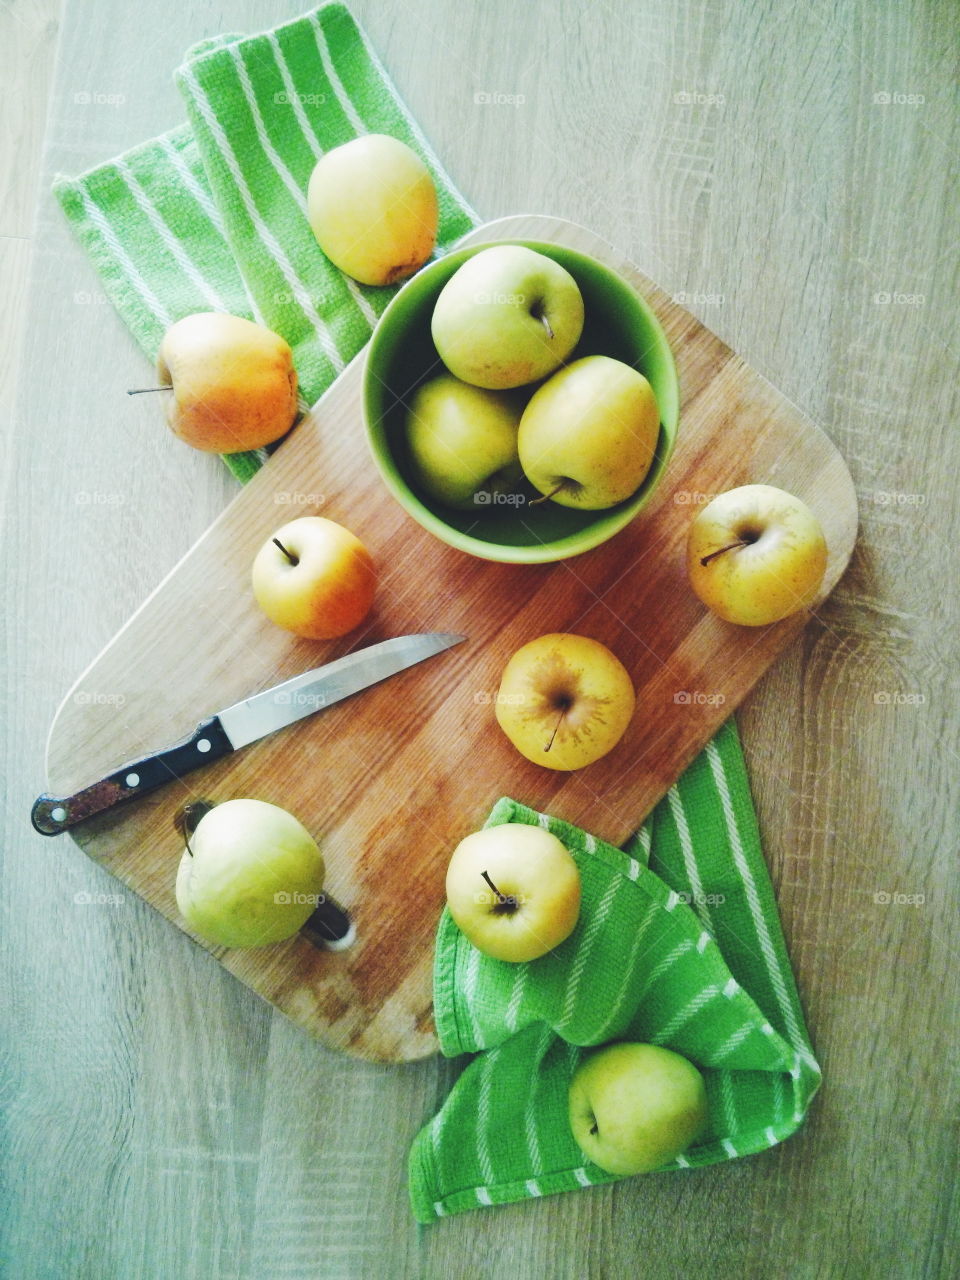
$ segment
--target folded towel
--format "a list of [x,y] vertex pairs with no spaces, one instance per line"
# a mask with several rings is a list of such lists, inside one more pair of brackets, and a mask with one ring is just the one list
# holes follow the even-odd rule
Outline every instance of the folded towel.
[[[349,280],[322,255],[306,219],[306,190],[312,168],[324,152],[362,133],[383,132],[399,138],[418,151],[434,175],[439,203],[438,253],[443,253],[479,220],[450,181],[346,7],[331,3],[264,34],[209,39],[190,50],[175,77],[186,103],[190,122],[74,179],[58,176],[53,187],[65,214],[101,276],[105,291],[149,358],[154,360],[165,329],[182,316],[199,311],[225,311],[262,322],[284,336],[292,347],[304,408],[312,404],[363,346],[395,288],[363,286]],[[250,478],[266,458],[264,450],[228,455],[226,462],[241,482]]]
[[791,1135],[801,1122],[822,1077],[807,1034],[760,845],[734,722],[730,721],[663,799],[623,851],[577,828],[506,799],[499,801],[485,825],[522,821],[548,828],[569,848],[582,874],[582,908],[574,933],[556,949],[532,963],[512,964],[486,957],[471,945],[444,909],[438,928],[434,972],[434,1015],[444,1055],[475,1053],[437,1116],[417,1135],[409,1160],[409,1188],[414,1215],[423,1222],[468,1209],[618,1180],[584,1158],[568,1124],[567,1095],[571,1077],[588,1047],[619,1040],[661,1044],[691,1059],[705,1076],[710,1109],[710,1126],[694,1146],[663,1168],[697,1167],[765,1150]]

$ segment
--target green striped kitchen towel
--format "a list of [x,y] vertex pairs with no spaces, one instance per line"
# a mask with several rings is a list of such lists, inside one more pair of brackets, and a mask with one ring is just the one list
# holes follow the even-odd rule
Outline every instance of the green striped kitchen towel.
[[[820,1077],[808,1043],[759,844],[736,731],[731,721],[659,805],[623,854],[563,828],[585,871],[585,909],[575,948],[505,974],[481,957],[441,920],[437,958],[437,1016],[445,1054],[476,1053],[440,1113],[418,1138],[411,1155],[411,1190],[417,1215],[423,1220],[469,1207],[608,1179],[572,1151],[560,1105],[573,1064],[590,1036],[641,1033],[680,1046],[700,1028],[703,1047],[699,1060],[712,1074],[713,1136],[685,1158],[686,1164],[730,1157],[782,1140],[798,1123]],[[477,221],[446,175],[347,9],[334,2],[259,36],[225,36],[194,46],[176,75],[190,122],[74,179],[59,177],[54,188],[72,228],[98,270],[106,292],[151,360],[168,325],[192,311],[221,310],[261,321],[285,336],[293,348],[304,405],[314,402],[362,346],[393,290],[370,288],[345,279],[321,254],[307,226],[304,194],[313,163],[324,151],[362,132],[388,132],[414,145],[434,173],[440,201],[439,254],[445,251]],[[225,459],[241,482],[253,475],[266,456],[260,451]],[[500,806],[490,821],[542,819],[520,808]],[[591,994],[602,996],[603,1026],[583,1014]],[[557,968],[567,953],[569,975]]]
[[414,1215],[423,1222],[470,1209],[619,1180],[586,1160],[572,1137],[567,1120],[567,1087],[586,1047],[621,1039],[662,1044],[695,1061],[705,1076],[710,1107],[710,1127],[697,1144],[664,1168],[702,1166],[766,1150],[796,1131],[822,1078],[806,1030],[760,845],[735,725],[731,720],[658,805],[625,849],[616,849],[579,829],[506,799],[499,801],[485,825],[519,821],[545,826],[560,838],[575,855],[582,877],[582,911],[573,935],[542,959],[517,966],[486,957],[470,944],[444,909],[438,928],[434,972],[434,1014],[443,1054],[475,1053],[438,1114],[418,1135],[409,1155],[409,1186]]
[[[315,402],[363,345],[395,288],[364,286],[346,278],[320,251],[306,218],[306,190],[312,168],[323,153],[359,134],[383,131],[404,140],[422,155],[436,181],[440,212],[437,253],[444,252],[479,220],[450,181],[347,8],[334,2],[262,34],[211,39],[192,48],[174,77],[184,97],[190,122],[74,179],[58,176],[53,188],[74,230],[102,278],[105,290],[151,361],[169,324],[191,312],[218,310],[258,320],[285,337],[293,349],[303,407]],[[253,475],[267,455],[259,451],[228,456],[226,462],[242,482]]]

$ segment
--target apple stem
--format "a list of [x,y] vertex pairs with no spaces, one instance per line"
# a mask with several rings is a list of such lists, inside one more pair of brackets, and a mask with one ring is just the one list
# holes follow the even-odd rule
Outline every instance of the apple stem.
[[706,566],[710,561],[723,554],[731,550],[741,547],[752,545],[752,540],[748,539],[740,539],[736,541],[716,550],[701,558],[700,562],[702,566]]
[[556,724],[548,742],[544,748],[545,753],[551,749],[565,714],[568,708],[564,707],[561,711]]
[[134,389],[128,389],[126,394],[131,395],[159,392],[160,391],[169,391],[173,389],[172,384],[166,384],[157,386]]
[[285,548],[278,538],[274,537],[272,541],[288,559],[291,565],[295,566],[299,563],[298,558]]
[[215,807],[213,802],[203,799],[190,802],[185,806],[174,816],[174,826],[184,840],[189,856],[194,857],[189,841],[203,817]]
[[502,894],[493,883],[487,871],[485,869],[481,874],[483,878],[496,896],[498,901],[498,905],[513,909],[518,905],[515,897]]
[[561,481],[549,492],[542,495],[528,504],[529,506],[539,505],[551,499],[565,487],[565,481]]
[[545,313],[541,313],[539,318],[547,333],[548,339],[553,340],[554,336],[554,332]]

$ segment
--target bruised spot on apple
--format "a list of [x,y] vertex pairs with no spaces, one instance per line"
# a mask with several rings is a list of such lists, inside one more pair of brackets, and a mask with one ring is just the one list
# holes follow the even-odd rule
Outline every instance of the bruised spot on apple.
[[453,919],[468,940],[483,953],[499,960],[517,963],[539,959],[570,936],[579,918],[581,895],[580,872],[572,855],[556,836],[538,826],[522,823],[505,823],[473,833],[460,842],[451,857],[446,876],[447,905]]
[[503,673],[495,707],[496,720],[512,743],[530,761],[558,771],[570,771],[591,764],[611,751],[627,729],[635,708],[635,693],[629,675],[620,660],[604,645],[592,638],[566,633],[550,633],[527,643],[511,657]]

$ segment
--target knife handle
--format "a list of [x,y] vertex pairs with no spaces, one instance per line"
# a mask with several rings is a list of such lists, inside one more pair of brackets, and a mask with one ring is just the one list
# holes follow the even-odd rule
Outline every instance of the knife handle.
[[218,718],[214,716],[200,723],[193,734],[179,743],[125,764],[107,776],[71,796],[58,798],[43,794],[33,803],[30,820],[37,831],[45,835],[56,835],[95,815],[180,777],[194,769],[231,753],[233,748]]

